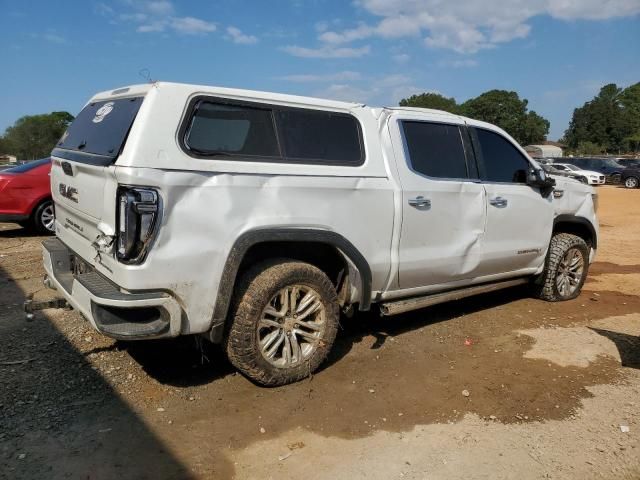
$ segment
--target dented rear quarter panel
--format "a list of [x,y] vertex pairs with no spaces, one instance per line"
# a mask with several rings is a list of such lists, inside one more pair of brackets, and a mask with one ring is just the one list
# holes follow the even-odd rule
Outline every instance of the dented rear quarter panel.
[[[59,236],[67,245],[123,289],[132,291],[163,290],[175,296],[187,315],[181,333],[199,333],[209,329],[225,263],[234,243],[243,233],[260,228],[308,228],[334,231],[348,239],[367,260],[371,269],[373,290],[382,290],[389,276],[394,214],[394,188],[385,167],[376,118],[369,108],[356,104],[256,93],[254,99],[237,90],[158,83],[144,88],[136,87],[123,95],[146,94],[145,99],[131,128],[127,142],[115,165],[104,169],[105,186],[100,218],[82,225],[86,234],[83,239],[76,229],[59,226]],[[199,95],[208,95],[348,113],[356,117],[361,124],[366,158],[364,164],[358,167],[237,161],[215,158],[194,158],[180,148],[178,134],[190,100]],[[155,187],[160,195],[162,213],[157,235],[146,259],[141,265],[122,265],[110,254],[100,254],[87,241],[93,236],[116,232],[116,190],[118,185]],[[96,95],[93,100],[104,99],[110,92]]]

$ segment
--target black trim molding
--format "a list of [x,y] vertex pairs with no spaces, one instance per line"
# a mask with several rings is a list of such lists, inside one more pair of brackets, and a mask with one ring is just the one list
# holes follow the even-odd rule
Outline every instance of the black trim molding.
[[367,261],[354,245],[341,235],[333,231],[313,229],[283,228],[266,228],[248,231],[241,235],[236,241],[230,251],[220,280],[212,322],[212,340],[217,341],[221,340],[221,328],[226,320],[239,268],[242,261],[249,248],[260,243],[277,242],[318,242],[336,247],[353,262],[362,280],[362,290],[359,305],[361,311],[369,310],[371,305],[372,279],[371,271]]
[[[323,109],[315,109],[302,107],[291,107],[265,102],[241,100],[209,95],[198,95],[191,99],[187,106],[186,113],[182,120],[178,130],[178,143],[181,150],[188,155],[198,159],[252,162],[263,162],[276,164],[341,166],[353,168],[362,166],[366,160],[366,150],[361,123],[355,116],[349,113]],[[261,109],[270,111],[279,151],[278,156],[256,156],[230,153],[226,152],[214,152],[210,155],[198,153],[192,150],[186,141],[195,115],[200,104],[208,102],[218,104],[224,104],[242,107],[242,106]],[[331,161],[323,159],[316,159],[287,157],[282,144],[282,131],[276,116],[278,111],[303,111],[316,112],[352,118],[356,124],[360,149],[360,158],[358,162],[338,161]]]
[[598,241],[596,231],[593,225],[587,218],[574,215],[570,214],[562,214],[555,217],[554,222],[554,230],[556,225],[560,223],[572,223],[580,225],[586,227],[589,232],[590,232],[592,240],[592,245],[594,249],[597,249],[597,243]]

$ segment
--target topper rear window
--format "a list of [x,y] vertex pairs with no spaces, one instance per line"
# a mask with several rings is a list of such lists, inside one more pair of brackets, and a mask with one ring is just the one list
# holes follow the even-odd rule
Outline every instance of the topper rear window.
[[143,97],[128,98],[95,102],[90,103],[82,110],[71,124],[54,149],[53,155],[75,161],[87,163],[106,165],[113,163],[120,153],[123,147],[130,129],[143,101]]

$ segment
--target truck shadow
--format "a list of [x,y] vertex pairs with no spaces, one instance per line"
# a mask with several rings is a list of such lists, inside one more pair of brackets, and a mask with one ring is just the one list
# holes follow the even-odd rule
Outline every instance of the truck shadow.
[[640,337],[603,329],[591,327],[588,327],[593,331],[607,338],[613,342],[618,350],[621,360],[621,366],[630,368],[640,369]]
[[[0,268],[0,477],[14,479],[53,478],[83,478],[100,479],[123,478],[193,478],[187,468],[169,452],[162,440],[152,433],[141,417],[126,404],[112,387],[54,325],[48,318],[40,313],[32,323],[25,322],[21,306],[27,295],[40,288],[40,268],[30,264],[31,277],[26,279],[20,265],[22,258],[13,253],[3,255]],[[3,238],[11,238],[11,234],[2,231]]]
[[[460,316],[491,308],[527,297],[527,289],[515,287],[510,289],[439,305],[393,317],[381,317],[375,308],[369,312],[358,312],[351,318],[341,317],[341,327],[328,359],[318,371],[322,371],[341,361],[358,344],[365,338],[372,336],[376,339],[370,349],[381,349],[388,339],[416,330],[435,323],[444,322]],[[139,342],[118,342],[109,348],[125,350],[138,362],[145,372],[160,383],[178,387],[191,387],[206,384],[235,372],[234,367],[230,365],[221,347],[195,337],[185,337],[176,339]]]
[[32,237],[42,236],[30,229],[24,228],[17,224],[12,224],[0,223],[0,238],[5,238],[9,239],[16,238],[22,239]]
[[322,368],[327,368],[347,355],[355,345],[361,342],[368,336],[373,336],[375,340],[369,349],[376,350],[382,348],[388,340],[409,332],[417,330],[427,326],[446,321],[462,316],[497,307],[529,296],[528,289],[521,287],[512,288],[433,306],[407,313],[391,317],[384,317],[380,315],[375,307],[369,312],[359,312],[350,319],[343,319],[341,323],[342,330],[339,334],[329,359]]

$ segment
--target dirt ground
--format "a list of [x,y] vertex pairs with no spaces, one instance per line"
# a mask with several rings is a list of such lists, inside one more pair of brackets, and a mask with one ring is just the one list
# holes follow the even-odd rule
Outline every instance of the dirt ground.
[[75,311],[48,310],[26,323],[20,307],[27,295],[42,299],[52,295],[41,284],[40,237],[29,236],[16,225],[0,224],[0,478],[173,479],[343,479],[549,479],[639,479],[640,471],[640,190],[600,187],[601,246],[582,295],[574,301],[552,304],[528,298],[524,289],[513,289],[382,320],[372,313],[345,320],[329,363],[312,378],[289,387],[261,389],[234,372],[218,348],[189,339],[135,343],[117,342],[95,333]]

